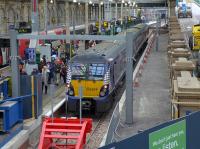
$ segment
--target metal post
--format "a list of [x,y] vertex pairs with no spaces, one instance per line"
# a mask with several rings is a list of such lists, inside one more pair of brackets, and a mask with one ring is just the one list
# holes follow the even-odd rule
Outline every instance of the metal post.
[[68,86],[66,89],[66,96],[65,105],[66,117],[67,119],[67,111],[68,109],[67,108],[68,104],[67,106],[68,102]]
[[[70,24],[69,20],[70,22],[69,15],[69,2],[65,2],[65,6],[66,18],[66,36],[69,35],[70,35],[70,29],[69,31]],[[66,38],[66,53],[70,54],[69,55],[69,58],[71,58],[71,51],[70,40],[67,40]]]
[[75,35],[75,6],[73,2],[73,8],[72,6],[73,11],[72,15],[73,25],[73,35]]
[[88,27],[88,23],[89,25],[88,20],[88,3],[86,1],[85,6],[85,34],[89,34]]
[[159,24],[159,20],[157,16],[156,30],[156,51],[158,51],[159,44],[158,46],[159,42],[158,43],[159,37],[158,39],[159,35],[158,28]]
[[[116,13],[118,13],[118,9],[117,2],[115,4],[115,19],[117,22],[117,18],[118,14]],[[116,21],[115,24],[116,26]]]
[[101,32],[101,5],[99,1],[99,21],[98,19],[99,23],[99,32]]
[[79,91],[80,105],[80,124],[82,120],[82,101],[83,87],[81,86],[79,86]]
[[121,25],[123,25],[123,3],[121,1]]
[[10,36],[10,40],[11,54],[10,61],[11,59],[11,70],[12,74],[11,72],[13,82],[12,85],[12,97],[16,97],[20,96],[20,76],[18,64],[19,64],[18,53],[17,37],[17,34],[15,30],[10,30],[9,32]]
[[47,12],[48,14],[47,9],[47,0],[44,0],[44,18],[45,16],[44,25],[44,30],[47,35],[47,23],[48,25],[47,21],[48,21],[47,15],[48,17]]
[[126,63],[127,61],[126,68],[126,98],[125,102],[126,116],[125,123],[128,124],[133,124],[133,85],[132,81],[133,83],[133,77],[132,79],[133,73],[133,51],[135,51],[133,43],[133,33],[129,32],[127,32],[126,35],[126,39],[127,43],[126,50]]
[[51,112],[52,110],[51,116],[53,120],[54,116],[54,111],[53,110],[54,104],[53,100],[54,102],[54,94],[53,94],[55,90],[54,87],[56,86],[54,84],[50,84],[50,89],[51,103]]
[[34,32],[38,31],[38,23],[39,25],[38,16],[38,0],[32,0],[32,32]]

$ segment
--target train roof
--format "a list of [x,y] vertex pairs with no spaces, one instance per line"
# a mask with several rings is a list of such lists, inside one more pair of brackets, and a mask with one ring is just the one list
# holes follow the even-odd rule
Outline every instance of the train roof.
[[91,62],[95,62],[99,63],[101,62],[105,63],[114,59],[118,56],[118,52],[119,53],[125,49],[125,42],[120,42],[117,41],[113,42],[102,42],[94,47],[88,49],[84,51],[83,50],[79,51],[77,55],[71,59],[71,62],[80,62],[84,63]]
[[[71,62],[79,62],[83,63],[94,62],[98,63],[102,62],[105,63],[109,61],[111,61],[117,57],[119,53],[121,53],[124,49],[125,51],[126,46],[126,42],[118,41],[111,42],[105,41],[98,44],[96,46],[83,51],[84,50],[79,51],[78,54],[71,59]],[[137,32],[139,31],[147,25],[143,24],[139,24],[133,27],[125,31],[133,32]],[[127,32],[122,32],[118,35],[125,35],[126,33]]]

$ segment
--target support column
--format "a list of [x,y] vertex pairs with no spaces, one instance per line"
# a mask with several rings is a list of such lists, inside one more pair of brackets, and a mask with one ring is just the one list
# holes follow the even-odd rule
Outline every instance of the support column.
[[39,25],[38,16],[38,0],[32,0],[32,32],[38,32],[38,23]]
[[125,108],[126,114],[125,119],[125,123],[129,125],[133,124],[133,85],[132,81],[133,83],[133,77],[132,79],[133,73],[133,50],[135,53],[135,46],[133,44],[133,34],[131,32],[127,32],[126,35],[126,39],[127,43],[126,48],[127,49],[126,52],[126,63],[127,61],[126,68],[126,91]]
[[106,21],[110,21],[111,19],[111,6],[109,1],[107,0],[108,1],[104,1],[104,7],[105,19]]
[[72,7],[72,17],[73,23],[72,21],[73,27],[73,35],[75,35],[75,27],[76,23],[75,18],[75,4],[73,2]]
[[123,24],[123,3],[121,1],[121,24]]
[[101,32],[101,5],[99,1],[99,20],[98,18],[99,24],[99,32]]
[[48,14],[47,7],[47,0],[44,0],[44,30],[47,35],[47,32],[48,28],[47,27],[48,23],[48,19],[47,16],[48,18],[47,12]]
[[15,30],[10,30],[9,33],[11,41],[10,43],[11,49],[11,58],[10,56],[11,64],[11,68],[12,82],[13,80],[12,87],[12,97],[16,97],[20,96],[20,76],[18,64],[19,64],[18,53],[17,38],[17,34]]
[[88,3],[86,1],[85,6],[85,34],[89,34],[88,27],[89,26],[88,19]]
[[118,10],[117,1],[115,4],[115,20],[117,20],[118,14]]
[[[65,12],[66,16],[65,21],[66,31],[66,35],[70,35],[70,30],[69,29],[70,25],[70,21],[69,10],[70,12],[69,2],[67,2],[69,1],[65,2]],[[66,42],[66,56],[68,59],[71,58],[70,44],[70,40],[67,39]]]
[[176,2],[175,0],[170,0],[169,3],[170,8],[169,6],[170,10],[170,14],[168,15],[172,16],[176,16],[175,10]]

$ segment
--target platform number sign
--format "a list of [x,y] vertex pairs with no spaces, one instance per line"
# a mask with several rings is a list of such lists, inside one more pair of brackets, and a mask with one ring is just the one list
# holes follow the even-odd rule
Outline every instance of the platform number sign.
[[186,120],[183,120],[176,123],[161,129],[157,131],[153,132],[149,134],[149,149],[186,149]]

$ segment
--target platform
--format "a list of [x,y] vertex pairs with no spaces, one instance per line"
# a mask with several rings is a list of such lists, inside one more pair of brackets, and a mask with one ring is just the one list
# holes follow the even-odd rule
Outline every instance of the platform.
[[117,134],[119,135],[119,140],[132,136],[140,131],[147,129],[164,122],[170,120],[170,104],[169,91],[170,87],[169,80],[169,72],[168,67],[167,54],[168,34],[161,34],[159,37],[159,49],[160,50],[156,51],[155,46],[155,43],[152,49],[151,53],[147,60],[147,62],[144,66],[144,68],[142,71],[142,75],[139,79],[139,87],[134,88],[133,93],[134,102],[133,108],[134,124],[128,128],[126,125],[123,126],[125,115],[125,107],[122,108],[121,116],[121,120],[122,124],[118,128]]

